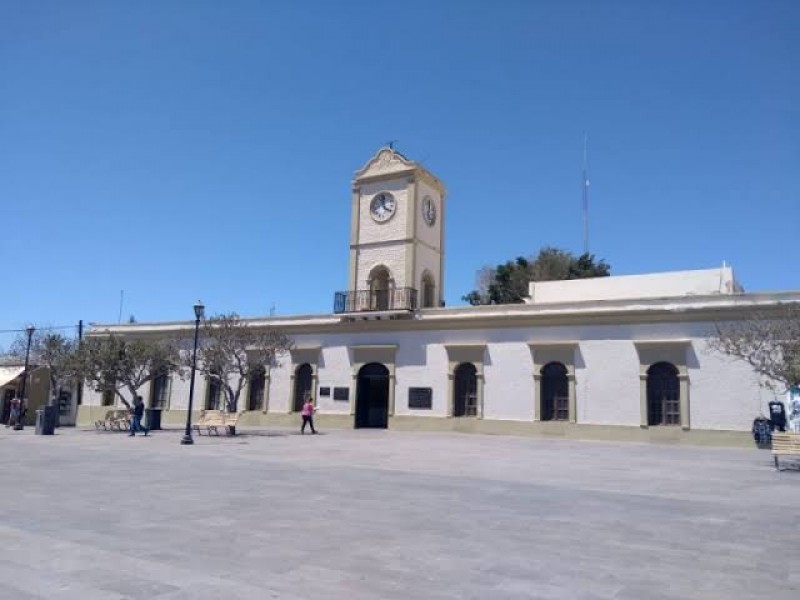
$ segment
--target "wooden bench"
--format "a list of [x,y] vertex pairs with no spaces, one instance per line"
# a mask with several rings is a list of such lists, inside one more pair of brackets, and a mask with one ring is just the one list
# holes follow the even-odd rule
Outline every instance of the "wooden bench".
[[235,436],[235,429],[242,413],[226,413],[222,411],[214,410],[209,410],[202,414],[199,420],[193,424],[193,428],[197,431],[198,435],[202,435],[202,430],[206,430],[209,436],[212,432],[219,436],[219,429],[223,428],[226,433],[230,432]]
[[788,456],[800,458],[800,434],[790,433],[772,432],[772,452],[776,469],[780,471],[779,462],[779,456]]
[[126,430],[130,429],[130,413],[128,409],[113,409],[107,411],[104,418],[95,422],[95,426],[98,431],[101,427],[105,430]]

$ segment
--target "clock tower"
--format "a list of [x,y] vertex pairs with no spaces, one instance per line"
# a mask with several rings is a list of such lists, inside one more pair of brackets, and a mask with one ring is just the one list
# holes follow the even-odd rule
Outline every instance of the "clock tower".
[[349,287],[347,292],[337,294],[335,310],[341,312],[409,310],[441,306],[443,299],[443,234],[446,193],[442,182],[419,164],[408,159],[391,147],[383,147],[355,174],[352,184]]

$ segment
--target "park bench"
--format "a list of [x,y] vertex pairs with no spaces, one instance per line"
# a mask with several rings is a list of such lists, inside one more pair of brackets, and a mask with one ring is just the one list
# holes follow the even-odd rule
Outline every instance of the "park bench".
[[784,456],[796,457],[800,460],[800,434],[773,432],[772,437],[772,452],[776,469],[780,470],[779,463],[779,457]]
[[126,430],[130,428],[130,413],[128,409],[113,409],[107,411],[103,419],[96,421],[94,425],[98,431],[101,427],[105,430]]
[[213,430],[214,434],[219,435],[219,429],[222,428],[226,431],[235,435],[236,427],[242,413],[226,413],[222,411],[210,410],[202,414],[199,420],[192,426],[197,431],[198,435],[202,435],[201,431],[205,429],[209,436]]

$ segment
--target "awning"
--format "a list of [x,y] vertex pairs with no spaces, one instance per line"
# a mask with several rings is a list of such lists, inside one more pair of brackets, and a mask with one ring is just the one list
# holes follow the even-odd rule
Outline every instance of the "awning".
[[0,367],[0,387],[4,386],[18,377],[24,372],[24,367]]

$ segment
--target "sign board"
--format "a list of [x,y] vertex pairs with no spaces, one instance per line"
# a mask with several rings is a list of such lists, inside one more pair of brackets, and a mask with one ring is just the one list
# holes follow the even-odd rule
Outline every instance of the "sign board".
[[349,387],[334,387],[333,397],[334,401],[349,401]]
[[409,396],[408,405],[410,409],[432,409],[432,388],[426,387],[411,387],[409,390]]
[[329,387],[320,387],[320,391],[319,394],[320,396],[329,397],[331,394],[331,388]]

